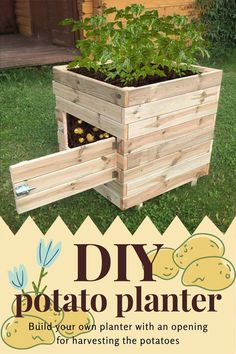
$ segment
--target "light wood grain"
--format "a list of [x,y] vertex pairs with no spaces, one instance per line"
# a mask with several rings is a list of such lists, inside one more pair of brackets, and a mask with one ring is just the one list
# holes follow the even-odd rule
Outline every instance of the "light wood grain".
[[122,210],[125,210],[149,199],[153,198],[185,184],[190,182],[195,179],[208,174],[209,170],[209,165],[205,165],[192,170],[185,173],[181,175],[168,180],[168,181],[163,180],[162,182],[157,183],[153,186],[149,187],[149,186],[144,190],[134,195],[124,198],[122,205]]
[[210,163],[210,159],[211,155],[209,151],[206,153],[200,154],[200,156],[193,156],[191,159],[190,155],[182,160],[178,163],[171,165],[171,161],[161,168],[156,170],[154,170],[150,173],[144,175],[127,182],[127,194],[128,196],[137,194],[144,190],[149,186],[150,188],[155,186],[158,183],[165,182],[178,176],[180,176],[199,167],[204,166]]
[[[76,164],[72,166],[66,168],[60,169],[60,166],[58,166],[58,170],[53,172],[44,174],[37,177],[31,178],[25,178],[24,183],[27,183],[31,188],[35,188],[30,192],[30,195],[36,194],[44,190],[48,190],[62,184],[68,183],[68,182],[88,176],[92,175],[104,170],[113,168],[116,169],[116,155],[114,152],[113,154],[97,158],[90,161],[85,162],[81,164]],[[14,184],[15,188],[16,187],[22,184],[22,182]]]
[[122,139],[127,139],[128,131],[127,125],[122,124],[113,120],[108,117],[88,109],[77,104],[71,102],[60,97],[56,97],[56,108],[62,111],[64,111],[72,115],[85,121],[90,124],[99,128],[113,135]]
[[67,114],[64,112],[60,111],[56,109],[55,112],[55,116],[56,116],[58,131],[57,129],[57,134],[59,146],[59,151],[62,151],[68,148],[68,138],[67,119]]
[[164,129],[190,121],[195,119],[214,114],[217,112],[218,104],[217,100],[214,102],[200,105],[180,110],[167,114],[161,115],[147,119],[142,120],[128,125],[128,135],[129,139],[141,136],[146,134],[150,134]]
[[192,92],[201,90],[212,87],[218,86],[221,84],[222,76],[222,70],[216,70],[212,69],[209,71],[205,71],[203,67],[197,67],[202,73],[198,75],[191,76],[163,82],[141,87],[134,88],[128,88],[128,100],[127,105],[132,106],[150,102],[181,95]]
[[104,82],[100,81],[81,75],[71,72],[67,70],[66,66],[55,66],[53,69],[53,77],[55,81],[68,86],[72,88],[104,100],[118,105],[124,107],[127,99],[126,96],[127,95],[126,90]]
[[139,105],[134,106],[123,109],[123,120],[125,124],[128,124],[140,120],[148,118],[155,117],[160,115],[165,114],[190,107],[197,106],[204,103],[214,102],[218,100],[219,86],[215,86],[202,90],[200,90],[181,95],[176,96]]
[[121,207],[121,199],[120,195],[113,190],[113,189],[108,186],[109,183],[106,183],[106,185],[102,185],[95,188],[94,188],[96,192],[97,192],[100,194],[115,205],[119,208]]
[[54,81],[53,84],[53,90],[55,95],[83,107],[100,114],[106,116],[110,119],[121,123],[122,119],[122,108],[119,106],[98,98],[91,95],[86,94],[80,91]]
[[48,190],[45,190],[38,193],[28,195],[22,198],[16,198],[16,206],[18,213],[22,213],[51,203],[68,197],[103,184],[113,180],[114,167],[111,169],[107,169],[103,171],[71,181],[67,183],[62,184]]
[[140,165],[144,164],[144,163],[153,161],[161,157],[166,156],[177,151],[182,151],[182,150],[195,145],[201,144],[210,140],[213,139],[213,132],[212,128],[208,129],[199,129],[192,134],[186,135],[172,140],[168,142],[164,142],[142,151],[129,155],[125,157],[127,166],[127,169],[133,168]]
[[12,182],[15,184],[22,181],[34,178],[57,171],[63,169],[84,163],[86,161],[88,161],[105,156],[115,153],[115,150],[113,144],[115,141],[114,137],[109,139],[97,142],[80,147],[56,153],[29,161],[25,161],[10,167]]
[[166,141],[174,139],[178,137],[193,133],[200,128],[203,129],[210,127],[214,130],[215,119],[215,115],[209,115],[180,124],[163,129],[150,134],[146,134],[142,136],[142,138],[138,137],[130,139],[126,141],[121,142],[118,147],[118,152],[122,154],[132,153],[142,151],[160,143]]
[[157,173],[162,170],[173,166],[181,163],[184,161],[188,160],[206,153],[211,153],[212,145],[212,139],[205,142],[200,144],[199,144],[186,148],[177,150],[172,153],[143,164],[141,164],[136,167],[123,171],[124,170],[119,171],[119,178],[120,182],[125,183],[132,181],[136,179],[142,178],[146,175],[152,173]]

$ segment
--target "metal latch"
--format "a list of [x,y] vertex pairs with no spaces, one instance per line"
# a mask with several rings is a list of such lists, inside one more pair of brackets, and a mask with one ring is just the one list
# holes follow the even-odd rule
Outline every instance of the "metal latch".
[[33,187],[31,187],[27,184],[22,184],[24,185],[17,186],[15,189],[15,193],[17,197],[27,195],[31,192],[29,191],[36,189]]

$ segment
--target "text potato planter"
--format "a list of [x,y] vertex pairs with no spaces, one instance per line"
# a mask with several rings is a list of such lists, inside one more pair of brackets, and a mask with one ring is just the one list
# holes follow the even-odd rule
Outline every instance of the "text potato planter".
[[[75,194],[93,187],[101,194],[123,210],[189,182],[195,181],[201,176],[208,174],[210,162],[216,115],[217,111],[222,74],[221,70],[199,67],[201,74],[140,87],[128,87],[122,88],[68,71],[66,66],[56,66],[54,70],[54,78],[53,87],[56,98],[56,115],[58,123],[58,140],[61,152],[34,160],[11,166],[11,174],[15,192],[17,211],[23,212]],[[69,150],[67,132],[67,114],[77,117],[111,134],[116,137]],[[21,185],[31,190],[19,194]]]

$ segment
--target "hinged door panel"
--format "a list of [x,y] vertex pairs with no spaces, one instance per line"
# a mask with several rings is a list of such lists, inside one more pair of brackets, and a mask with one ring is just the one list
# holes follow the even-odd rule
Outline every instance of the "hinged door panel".
[[10,171],[15,195],[16,206],[18,213],[22,213],[56,201],[76,194],[81,192],[98,186],[113,180],[116,176],[116,157],[115,138],[110,138],[106,140],[97,142],[80,147],[56,153],[46,156],[14,165],[10,167]]

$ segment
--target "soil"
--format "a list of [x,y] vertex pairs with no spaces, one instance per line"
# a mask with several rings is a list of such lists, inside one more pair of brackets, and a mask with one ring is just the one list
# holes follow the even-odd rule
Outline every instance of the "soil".
[[[102,134],[107,133],[100,129],[98,129],[95,133],[93,130],[94,126],[93,126],[88,123],[84,121],[83,121],[79,125],[78,121],[82,121],[81,120],[73,116],[68,114],[67,117],[67,124],[68,140],[68,144],[69,148],[73,148],[93,143],[107,138],[112,137],[113,136],[109,134],[101,139],[99,136]],[[85,132],[81,135],[75,134],[74,130],[78,128],[82,128]],[[88,133],[94,137],[94,141],[90,142],[89,142],[86,137]],[[84,138],[84,142],[82,143],[79,142],[79,138],[82,138],[80,137]]]
[[179,78],[184,77],[195,75],[191,70],[188,70],[182,71],[181,75],[177,74],[172,70],[170,70],[166,67],[160,69],[164,70],[166,76],[162,77],[158,75],[152,76],[148,76],[145,78],[139,78],[138,80],[134,80],[126,84],[123,83],[121,78],[117,76],[116,78],[106,80],[106,76],[102,73],[100,72],[96,72],[92,69],[90,70],[86,68],[82,67],[77,68],[69,69],[69,71],[83,75],[101,81],[120,87],[136,87],[145,86],[151,84],[162,82]]

